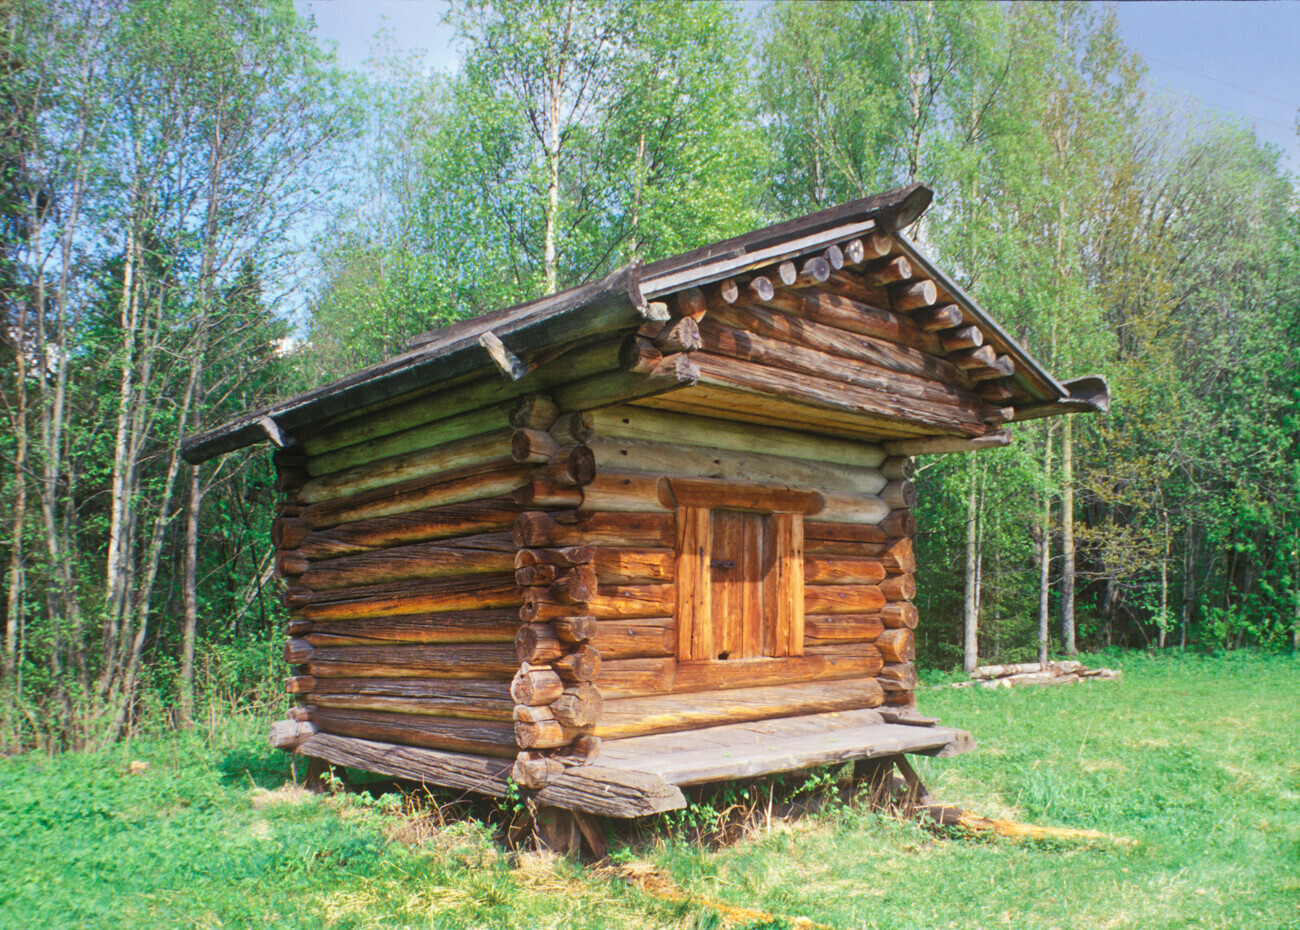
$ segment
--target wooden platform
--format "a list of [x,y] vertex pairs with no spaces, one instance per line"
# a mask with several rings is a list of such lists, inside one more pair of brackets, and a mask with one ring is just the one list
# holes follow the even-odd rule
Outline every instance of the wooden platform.
[[[679,787],[797,770],[860,759],[916,754],[949,757],[974,749],[975,741],[966,731],[934,725],[934,720],[906,712],[859,710],[723,726],[609,742],[595,764],[572,766],[531,795],[536,804],[603,816],[631,818],[685,807],[687,802]],[[504,798],[509,790],[509,760],[418,748],[318,733],[296,748],[300,755],[436,786]]]

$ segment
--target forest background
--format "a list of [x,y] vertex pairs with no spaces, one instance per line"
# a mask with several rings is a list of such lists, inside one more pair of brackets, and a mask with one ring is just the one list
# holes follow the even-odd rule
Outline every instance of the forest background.
[[1,751],[105,745],[136,726],[188,723],[204,708],[278,692],[283,622],[268,535],[275,482],[265,448],[191,468],[178,457],[181,437],[400,351],[412,334],[802,213],[918,180],[935,189],[935,206],[911,233],[1055,375],[1106,374],[1115,400],[1110,414],[1021,424],[1010,448],[920,462],[919,648],[928,666],[1023,660],[1108,643],[1140,648],[1300,649],[1300,238],[1294,185],[1274,150],[1236,123],[1172,112],[1145,96],[1142,60],[1124,45],[1107,9],[1078,3],[779,3],[748,19],[738,5],[713,0],[456,2],[450,14],[464,57],[455,75],[435,75],[391,57],[379,72],[349,72],[319,47],[288,0],[0,0],[0,485]]

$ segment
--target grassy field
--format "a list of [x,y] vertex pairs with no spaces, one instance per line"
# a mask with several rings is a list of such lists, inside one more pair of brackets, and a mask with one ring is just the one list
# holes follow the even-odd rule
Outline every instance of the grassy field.
[[[729,843],[699,842],[697,827],[713,818],[707,807],[618,839],[610,862],[597,869],[504,849],[487,807],[413,810],[390,796],[317,798],[286,787],[287,758],[265,748],[263,721],[234,718],[186,736],[139,740],[103,755],[26,756],[0,761],[0,927],[788,927],[1300,927],[1300,659],[1239,654],[1219,658],[1107,656],[1103,663],[1125,668],[1122,681],[1014,691],[926,689],[921,708],[975,733],[982,746],[973,754],[918,766],[937,797],[982,813],[1038,824],[1095,829],[1132,842],[1042,843],[950,836],[834,802],[814,815],[767,819],[766,804],[808,781],[802,777],[777,791],[763,783],[730,796],[752,815]],[[146,772],[129,774],[131,761],[149,762]]]

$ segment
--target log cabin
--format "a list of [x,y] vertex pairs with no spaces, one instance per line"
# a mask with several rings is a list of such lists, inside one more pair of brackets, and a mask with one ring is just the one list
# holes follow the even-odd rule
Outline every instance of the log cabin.
[[681,787],[849,761],[957,754],[974,745],[969,735],[916,712],[913,457],[1005,446],[1017,420],[1108,408],[1107,385],[1098,376],[1058,382],[902,232],[930,205],[930,190],[913,184],[649,264],[623,267],[602,280],[422,334],[399,356],[185,440],[184,455],[191,464],[261,441],[273,443],[279,499],[271,532],[288,612],[289,718],[272,725],[272,744],[313,759],[496,797],[522,785],[541,807],[628,818],[685,806]]

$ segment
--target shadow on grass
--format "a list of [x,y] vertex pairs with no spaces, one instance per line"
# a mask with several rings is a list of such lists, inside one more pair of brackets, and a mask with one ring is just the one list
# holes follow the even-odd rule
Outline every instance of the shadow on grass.
[[[249,747],[240,747],[225,754],[218,764],[221,783],[228,786],[253,786],[273,790],[294,779],[294,759],[290,754],[274,749],[260,750]],[[299,758],[296,765],[299,781],[307,761]]]

